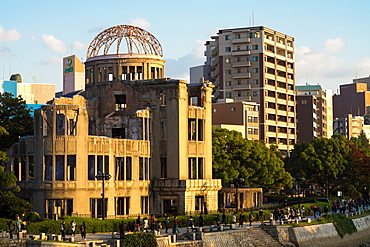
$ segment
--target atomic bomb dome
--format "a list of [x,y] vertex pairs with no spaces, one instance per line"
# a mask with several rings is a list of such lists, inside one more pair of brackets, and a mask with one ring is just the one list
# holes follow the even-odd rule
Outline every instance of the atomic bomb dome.
[[[87,59],[85,63],[85,88],[88,96],[93,96],[89,92],[96,82],[100,85],[107,83],[148,79],[153,79],[164,78],[164,64],[162,47],[157,39],[153,35],[141,28],[129,25],[121,25],[109,28],[97,35],[90,44],[86,53]],[[127,43],[125,48],[122,43]]]
[[[125,39],[127,47],[127,53],[130,54],[138,53],[139,54],[150,54],[159,56],[163,56],[162,48],[159,42],[152,34],[141,28],[129,25],[120,25],[118,26],[112,27],[105,30],[98,34],[90,44],[87,51],[87,59],[98,56],[100,49],[104,47],[103,51],[103,55],[107,55],[113,43],[116,42],[116,54],[120,54],[120,48],[123,38]],[[136,49],[136,52],[133,51]]]

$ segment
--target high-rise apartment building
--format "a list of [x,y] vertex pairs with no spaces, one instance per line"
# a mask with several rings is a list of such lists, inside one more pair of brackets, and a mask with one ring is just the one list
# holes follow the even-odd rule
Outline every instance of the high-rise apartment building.
[[307,85],[303,86],[296,86],[296,100],[297,132],[297,142],[310,142],[312,138],[319,137],[329,137],[327,129],[328,123],[327,116],[329,115],[328,110],[326,92],[320,85]]
[[219,128],[225,128],[229,130],[235,130],[241,132],[243,137],[249,140],[259,140],[259,104],[252,102],[226,102],[224,103],[214,103],[212,106],[213,110],[212,119],[212,124]]
[[294,91],[295,87],[294,48],[294,38],[284,34],[262,26],[252,27],[226,29],[219,30],[218,34],[212,37],[213,40],[206,43],[207,49],[206,55],[211,56],[211,65],[213,69],[211,76],[214,81],[214,101],[223,100],[230,97],[236,101],[252,101],[260,104],[260,112],[259,119],[260,123],[259,134],[259,139],[264,141],[267,145],[276,144],[283,153],[292,149],[296,139],[295,104],[295,95]]
[[370,91],[368,91],[368,84],[365,82],[359,82],[354,80],[354,83],[340,85],[340,94],[334,95],[333,98],[333,107],[334,105],[333,114],[334,118],[339,118],[346,117],[347,114],[351,114],[354,116],[362,116],[366,113],[366,109],[370,104]]

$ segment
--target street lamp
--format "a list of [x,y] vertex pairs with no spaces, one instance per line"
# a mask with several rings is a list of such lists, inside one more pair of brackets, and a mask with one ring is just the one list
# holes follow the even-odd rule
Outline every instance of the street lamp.
[[238,189],[241,185],[245,181],[244,178],[240,178],[236,179],[232,178],[230,180],[231,185],[232,183],[236,189],[236,214],[238,213],[239,203]]
[[109,180],[111,177],[111,175],[107,174],[108,175],[100,174],[102,175],[97,175],[94,177],[98,180],[101,180],[102,182],[102,220],[104,220],[105,216],[105,180]]
[[297,190],[298,198],[298,202],[299,206],[298,206],[300,209],[300,194],[302,187],[301,185],[303,181],[304,182],[307,180],[304,178],[292,178],[293,183],[296,182],[298,182],[298,192]]

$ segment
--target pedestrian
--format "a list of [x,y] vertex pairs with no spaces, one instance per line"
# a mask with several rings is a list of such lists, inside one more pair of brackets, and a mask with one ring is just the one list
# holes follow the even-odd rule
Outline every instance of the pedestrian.
[[204,220],[202,212],[199,217],[199,227],[203,227],[204,225]]
[[136,220],[135,225],[136,223],[135,232],[138,231],[140,232],[140,228],[141,222],[140,216],[138,216],[138,218]]
[[71,226],[70,226],[72,234],[71,232],[71,236],[75,236],[76,227],[76,223],[73,219],[71,222]]
[[305,208],[303,205],[301,208],[301,218],[305,218]]
[[270,226],[272,226],[273,225],[274,215],[273,211],[271,211],[270,214]]
[[154,232],[154,230],[156,227],[155,228],[156,219],[154,215],[152,214],[150,219],[150,223],[151,231]]
[[80,227],[81,237],[83,240],[86,240],[86,229],[87,231],[86,226],[85,222],[83,222]]
[[254,216],[252,212],[250,212],[249,216],[249,220],[250,226],[251,226],[254,219]]
[[62,221],[61,225],[60,223],[60,229],[62,236],[63,240],[66,236],[66,228],[65,221]]
[[327,214],[328,214],[329,207],[327,206],[329,205],[325,205],[324,208],[324,213]]
[[222,216],[221,223],[225,225],[227,224],[227,218],[225,212],[223,212]]
[[243,227],[243,226],[245,219],[244,213],[243,211],[240,215],[239,220],[239,227]]
[[119,226],[120,234],[120,239],[123,239],[125,235],[126,228],[126,224],[123,220]]
[[144,217],[142,224],[143,232],[147,232],[147,231],[149,227],[149,219],[148,221],[147,217]]
[[13,238],[13,231],[15,230],[15,226],[13,220],[10,220],[8,224],[9,228],[10,239],[11,238]]
[[261,224],[262,225],[264,225],[264,213],[262,209],[263,208],[260,208],[259,213]]
[[169,223],[169,218],[170,217],[166,216],[164,221],[165,229],[165,233],[168,233]]
[[156,230],[158,235],[160,235],[160,230],[162,227],[162,225],[158,219],[156,222]]
[[236,224],[237,220],[237,218],[235,214],[235,212],[232,216],[232,224]]
[[192,233],[194,230],[194,220],[192,216],[190,216],[189,221],[189,228],[190,226]]
[[178,218],[176,217],[178,216],[175,216],[173,221],[174,225],[172,231],[173,234],[178,234],[179,232],[178,226],[179,222]]
[[220,226],[220,222],[221,220],[219,214],[217,214],[215,220],[217,226]]
[[16,218],[16,231],[17,233],[21,232],[22,226],[22,221],[18,215]]

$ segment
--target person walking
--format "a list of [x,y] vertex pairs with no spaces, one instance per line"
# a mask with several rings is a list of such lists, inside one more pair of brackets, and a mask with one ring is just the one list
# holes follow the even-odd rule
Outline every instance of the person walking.
[[76,223],[73,219],[71,222],[71,226],[70,226],[72,234],[71,232],[71,236],[75,236],[76,227]]
[[178,216],[175,216],[173,221],[174,225],[172,231],[173,234],[178,234],[179,232],[178,226],[179,222],[178,218],[176,217]]
[[145,216],[142,223],[143,231],[143,232],[147,232],[147,231],[149,227],[149,221]]
[[273,211],[271,211],[270,214],[270,226],[272,226],[273,225],[274,215]]
[[259,213],[259,214],[261,225],[264,225],[264,213],[262,209],[263,208],[260,208]]
[[169,218],[170,217],[166,216],[164,221],[165,229],[165,233],[168,233],[169,223]]
[[236,224],[237,220],[237,218],[235,214],[235,212],[232,216],[232,224]]
[[204,225],[204,220],[202,212],[199,217],[199,227],[203,227]]
[[215,220],[217,226],[221,226],[220,225],[221,220],[219,214],[217,214]]
[[225,212],[223,212],[221,220],[221,223],[225,225],[227,224],[227,218]]
[[251,226],[254,219],[253,213],[251,211],[249,215],[249,220],[250,226]]
[[135,232],[138,231],[140,232],[140,228],[141,222],[140,216],[137,217],[139,218],[137,218],[135,223],[136,227],[135,228]]
[[240,215],[239,220],[239,227],[243,227],[245,219],[245,216],[243,211]]
[[60,229],[63,240],[66,236],[66,228],[65,221],[62,221],[61,225],[60,223]]
[[120,234],[120,239],[123,239],[125,235],[126,228],[126,224],[123,220],[119,226]]
[[85,222],[83,222],[80,227],[81,237],[83,240],[86,240],[86,229],[87,231],[86,226]]
[[22,228],[22,221],[19,216],[17,216],[16,221],[16,231],[17,233],[21,232]]
[[10,220],[8,224],[9,228],[10,239],[11,238],[13,238],[13,231],[15,230],[15,226],[13,220]]
[[190,226],[192,233],[194,230],[194,220],[192,216],[190,216],[189,220],[188,224],[189,222],[189,228]]

